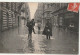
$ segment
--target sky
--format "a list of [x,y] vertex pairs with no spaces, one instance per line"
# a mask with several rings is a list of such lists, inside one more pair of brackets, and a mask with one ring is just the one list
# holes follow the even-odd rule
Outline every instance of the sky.
[[32,2],[28,3],[29,4],[30,14],[32,20],[34,17],[34,15],[37,9],[38,5],[38,3]]

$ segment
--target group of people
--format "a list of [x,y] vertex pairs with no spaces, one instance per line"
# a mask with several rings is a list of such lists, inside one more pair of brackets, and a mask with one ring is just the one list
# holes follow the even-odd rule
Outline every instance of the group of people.
[[[46,22],[45,27],[42,33],[42,34],[47,36],[45,37],[48,39],[50,39],[50,38],[52,35],[52,25],[49,20],[48,22],[47,20],[47,24]],[[34,29],[35,23],[33,18],[31,21],[28,21],[26,26],[28,27],[28,38],[31,37],[32,37],[32,31],[33,31],[35,35],[35,30]],[[41,23],[38,23],[38,31],[39,29],[38,34],[40,31],[41,27]]]

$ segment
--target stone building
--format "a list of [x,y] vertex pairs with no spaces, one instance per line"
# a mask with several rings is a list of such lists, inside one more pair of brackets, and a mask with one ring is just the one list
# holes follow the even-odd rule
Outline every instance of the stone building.
[[26,25],[27,21],[31,20],[30,19],[30,11],[28,3],[24,3],[21,9],[21,18],[24,19],[24,25]]
[[[63,13],[67,11],[67,8],[68,4],[66,3],[52,3],[52,7],[54,8],[51,8],[55,10],[52,10],[52,17],[54,21],[54,23],[53,21],[54,25],[59,26],[63,26],[64,19],[63,16],[64,16]],[[66,10],[65,11],[65,9],[66,9]],[[55,20],[56,20],[56,21],[55,22]]]
[[78,19],[79,21],[79,12],[77,13],[70,11],[67,10],[68,6],[68,3],[43,3],[43,20],[42,18],[43,22],[43,25],[45,25],[46,21],[49,20],[50,20],[53,25],[55,26],[64,28],[64,26],[67,28],[69,28],[69,26],[71,23],[74,24],[74,30],[78,31],[79,25],[78,26],[79,22]]
[[36,11],[34,16],[35,22],[41,22],[43,17],[43,3],[38,3],[38,9]]
[[[53,20],[55,20],[55,16],[57,16],[56,21],[53,22],[56,23],[56,26],[64,28],[65,27],[69,29],[71,27],[69,27],[72,23],[74,26],[73,31],[78,31],[79,25],[78,26],[79,22],[78,19],[79,21],[79,13],[77,13],[70,11],[67,10],[68,6],[68,3],[54,3],[53,2],[52,7],[56,9],[52,10],[52,14]],[[54,12],[54,10],[55,10],[55,11]]]
[[19,25],[20,20],[21,16],[21,8],[24,3],[18,2],[20,3],[14,2],[0,2],[0,31],[2,31],[16,27],[20,26]]

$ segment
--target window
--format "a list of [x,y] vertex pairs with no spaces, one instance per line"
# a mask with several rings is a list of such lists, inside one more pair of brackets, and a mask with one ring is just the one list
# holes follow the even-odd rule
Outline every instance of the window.
[[47,5],[44,5],[44,9],[47,9]]
[[47,4],[47,8],[49,8],[49,4]]
[[47,13],[47,17],[50,17],[50,13]]

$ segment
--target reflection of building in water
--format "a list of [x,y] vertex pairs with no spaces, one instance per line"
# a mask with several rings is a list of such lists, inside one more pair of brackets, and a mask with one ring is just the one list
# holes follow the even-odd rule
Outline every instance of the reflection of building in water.
[[31,51],[28,53],[33,53],[35,51],[34,48],[34,44],[32,43],[32,39],[31,39],[29,40],[28,41],[28,51]]

